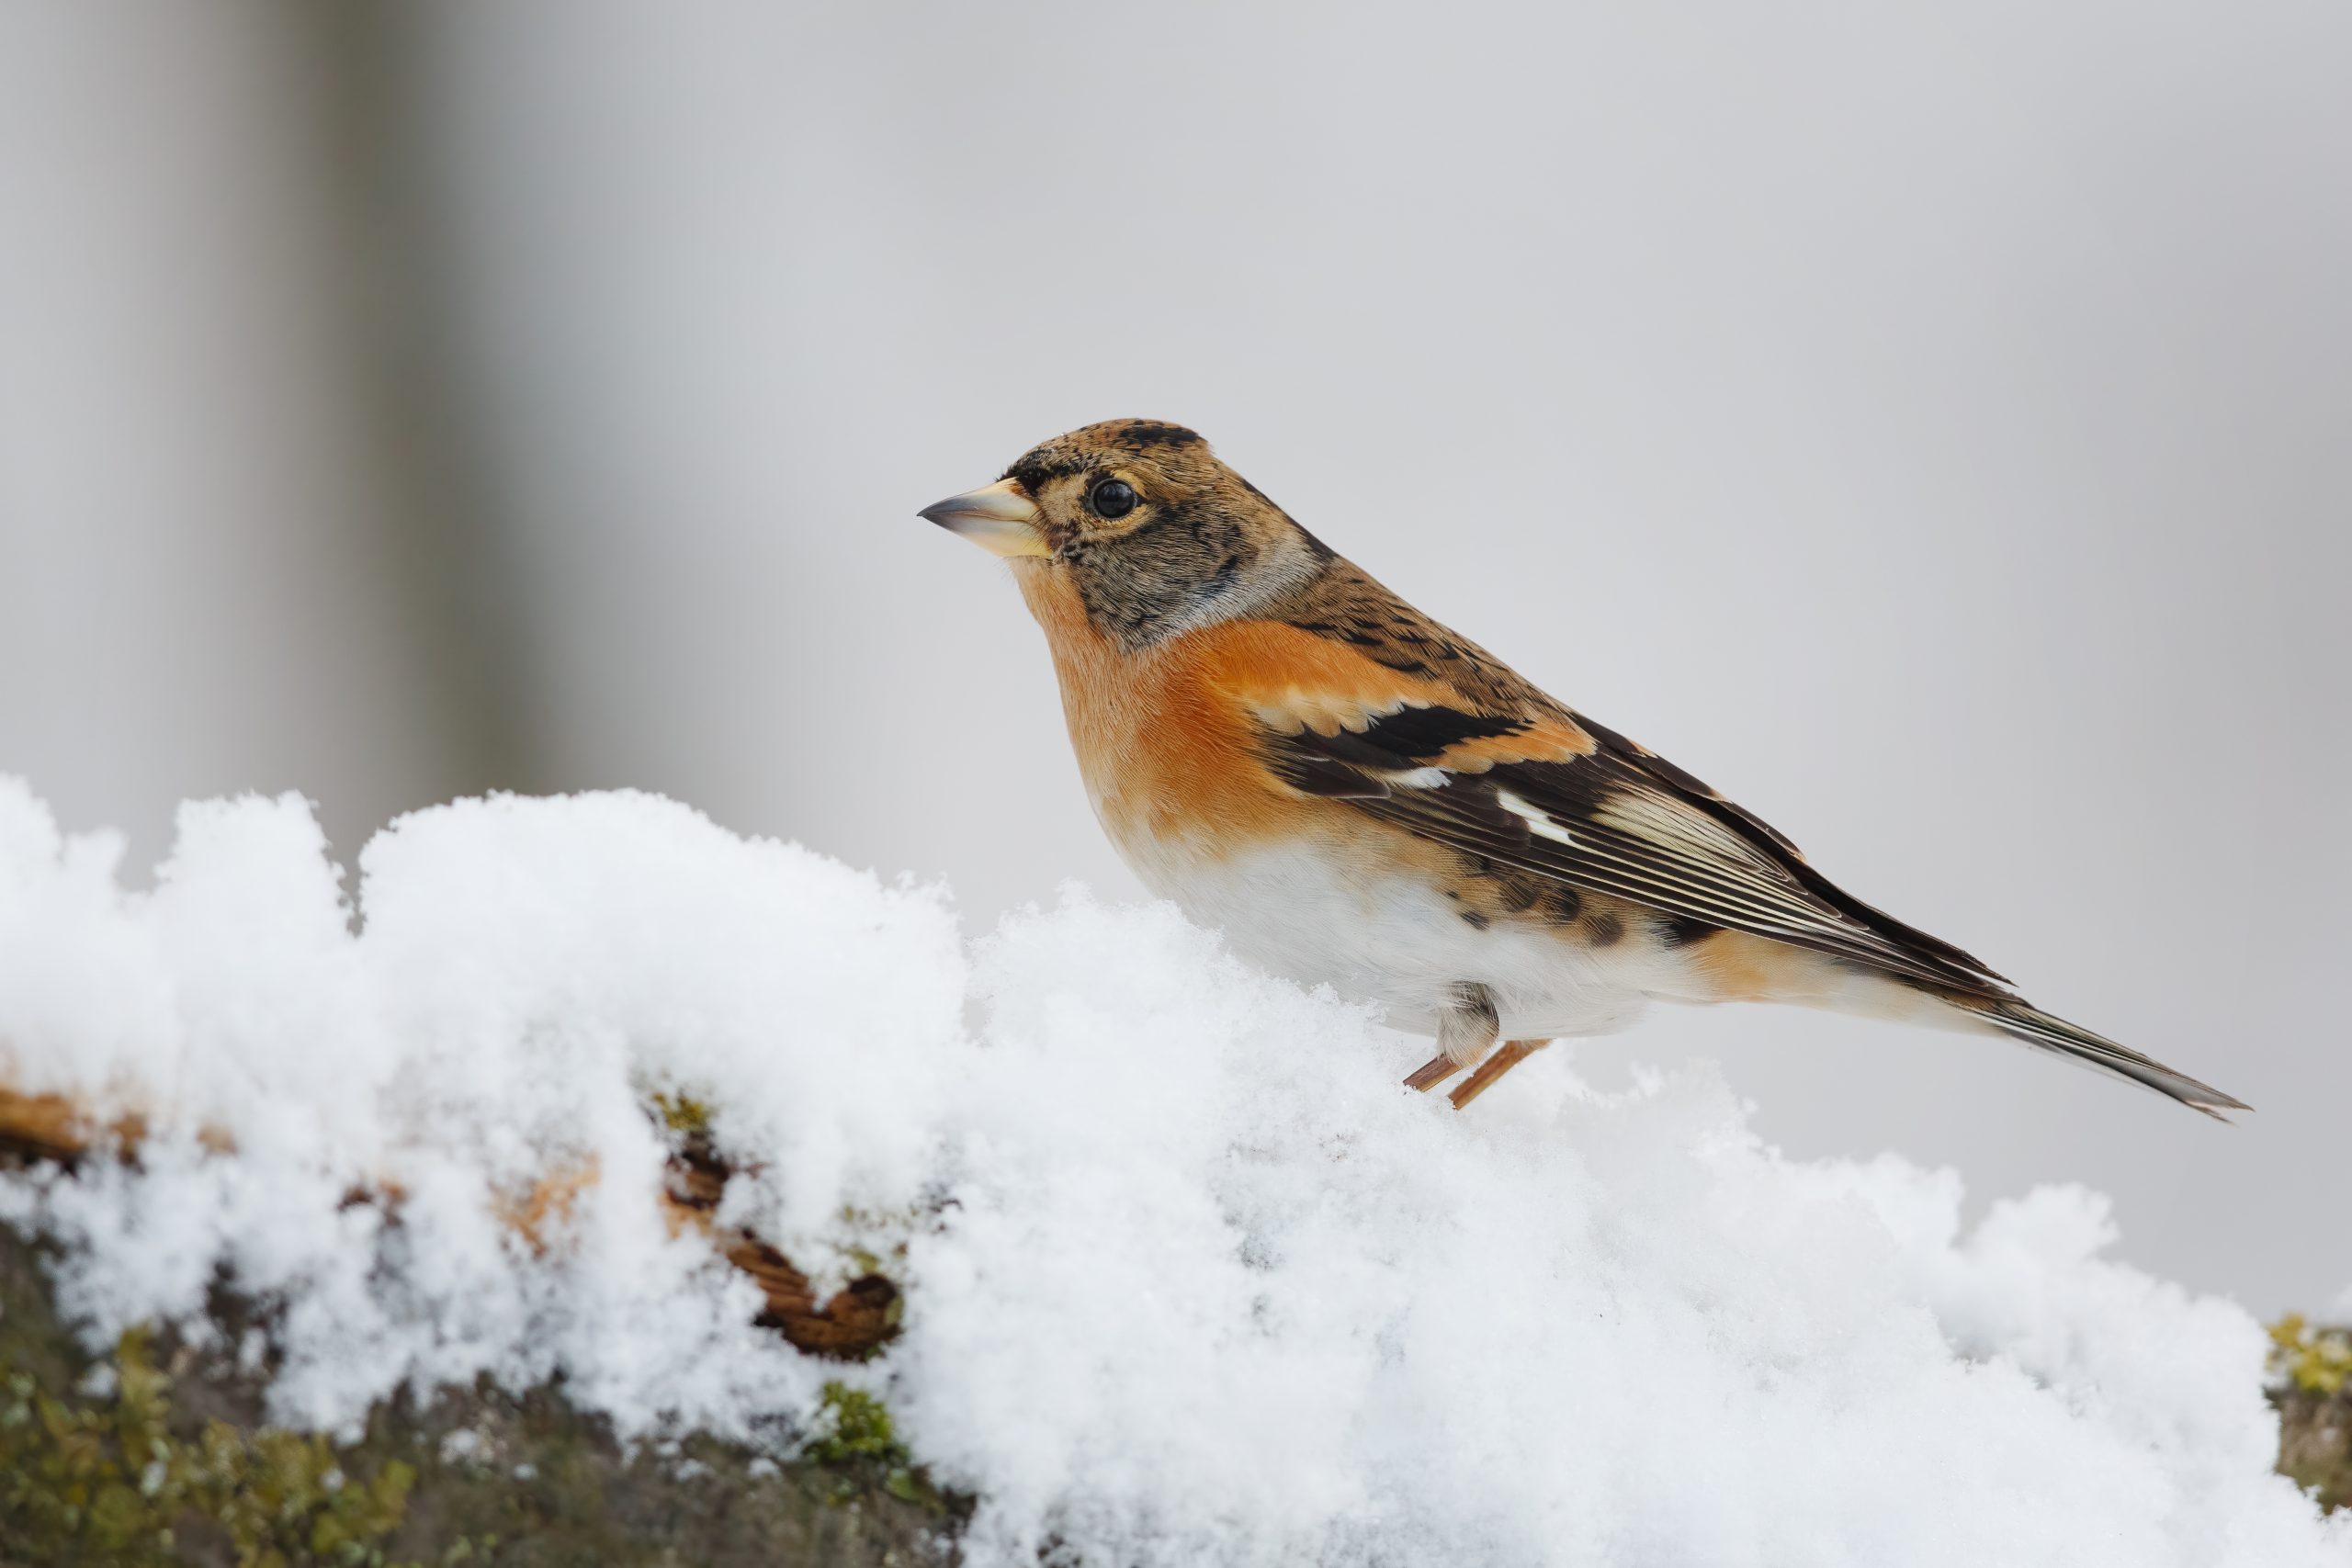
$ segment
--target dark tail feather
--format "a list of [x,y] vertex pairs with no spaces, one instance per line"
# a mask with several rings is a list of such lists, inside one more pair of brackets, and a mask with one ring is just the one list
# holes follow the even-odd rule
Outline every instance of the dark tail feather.
[[2236,1099],[2162,1065],[2152,1058],[2018,1000],[1993,999],[1945,993],[1943,999],[1950,1005],[1974,1015],[2017,1039],[2086,1065],[2109,1071],[2226,1122],[2225,1111],[2253,1109]]

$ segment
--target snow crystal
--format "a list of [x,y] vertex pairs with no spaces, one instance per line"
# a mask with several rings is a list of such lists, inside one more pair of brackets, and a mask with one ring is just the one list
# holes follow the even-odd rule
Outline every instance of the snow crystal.
[[[808,1427],[826,1377],[848,1376],[883,1397],[933,1477],[982,1497],[967,1541],[976,1562],[1405,1564],[2306,1564],[2352,1562],[2352,1538],[2269,1471],[2278,1433],[2261,1393],[2262,1333],[2245,1314],[2104,1259],[2114,1221],[2094,1193],[2037,1190],[1962,1232],[1959,1179],[1899,1162],[1792,1162],[1759,1144],[1719,1077],[1695,1070],[1600,1094],[1555,1050],[1462,1115],[1396,1085],[1416,1050],[1358,1011],[1252,973],[1164,907],[1108,908],[1076,894],[967,950],[937,890],[885,885],[795,846],[737,838],[676,804],[632,794],[461,803],[407,818],[367,847],[353,900],[297,798],[191,805],[153,892],[123,891],[111,837],[66,838],[24,786],[0,780],[0,1081],[145,1117],[140,1164],[0,1182],[0,1213],[70,1243],[61,1293],[100,1339],[141,1318],[193,1319],[216,1272],[282,1308],[276,1415],[332,1427],[401,1384],[553,1376],[629,1434]],[[673,1236],[656,1202],[666,1145],[644,1106],[658,1092],[708,1105],[716,1143],[755,1174],[729,1185],[729,1212],[835,1278],[857,1250],[890,1251],[909,1301],[904,1337],[880,1360],[843,1373],[752,1327],[758,1295],[695,1235]],[[510,1222],[516,1196],[565,1171],[578,1190],[526,1238]],[[398,1193],[397,1224],[351,1192]]]

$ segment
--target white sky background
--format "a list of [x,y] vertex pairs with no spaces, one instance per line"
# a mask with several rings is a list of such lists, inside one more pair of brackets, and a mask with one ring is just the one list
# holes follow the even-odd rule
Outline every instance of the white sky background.
[[289,152],[324,90],[275,31],[285,10],[17,12],[0,28],[0,323],[21,350],[0,365],[0,768],[22,769],[77,824],[119,820],[152,856],[180,795],[301,786],[348,843],[382,814],[476,783],[646,786],[855,862],[952,880],[974,927],[1071,877],[1133,893],[1085,810],[1039,637],[992,563],[911,516],[1051,433],[1116,413],[1182,420],[1333,546],[1582,709],[1656,747],[1782,828],[1852,891],[1979,953],[2051,1006],[2261,1106],[2236,1131],[2007,1047],[1802,1013],[1662,1011],[1631,1035],[1578,1048],[1589,1065],[1717,1055],[1788,1147],[1952,1161],[1980,1199],[2065,1179],[2113,1192],[2130,1258],[2265,1311],[2324,1305],[2352,1280],[2352,1239],[2328,1234],[2351,1068],[2340,999],[2352,834],[2343,822],[2352,419],[2352,14],[2335,5],[1369,8],[450,4],[397,24],[409,286],[429,300],[442,412],[478,467],[483,530],[460,551],[525,766],[469,773],[425,691],[448,679],[446,627],[386,607],[386,545],[433,528],[341,366],[356,354],[331,308],[357,262],[320,237],[338,176]]

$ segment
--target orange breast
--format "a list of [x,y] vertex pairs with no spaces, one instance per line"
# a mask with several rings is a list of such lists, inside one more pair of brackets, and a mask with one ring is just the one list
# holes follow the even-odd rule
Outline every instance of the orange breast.
[[1116,844],[1132,853],[1152,844],[1190,838],[1212,852],[1306,827],[1303,816],[1320,804],[1280,784],[1259,761],[1251,720],[1219,686],[1213,652],[1216,630],[1192,634],[1136,653],[1125,652],[1092,626],[1065,576],[1046,563],[1020,562],[1015,572],[1030,608],[1045,631],[1054,660],[1073,748],[1095,809]]
[[[1126,652],[1093,626],[1068,577],[1047,561],[1015,561],[1016,577],[1053,653],[1074,750],[1099,818],[1131,863],[1180,844],[1220,855],[1272,837],[1309,835],[1352,848],[1395,833],[1338,803],[1297,791],[1273,776],[1261,758],[1264,734],[1358,730],[1408,705],[1468,706],[1461,694],[1434,680],[1385,667],[1357,649],[1275,621],[1239,621],[1202,628],[1142,650]],[[1592,751],[1594,740],[1565,718],[1536,713],[1510,736],[1464,743],[1440,760],[1448,768],[1476,773],[1506,759],[1561,760]]]

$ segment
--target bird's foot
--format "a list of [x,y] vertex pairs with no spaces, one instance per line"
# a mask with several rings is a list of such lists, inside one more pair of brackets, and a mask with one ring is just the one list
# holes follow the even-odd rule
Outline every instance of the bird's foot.
[[1492,993],[1483,984],[1464,981],[1453,987],[1453,1004],[1439,1017],[1437,1034],[1438,1055],[1403,1079],[1407,1086],[1423,1093],[1487,1055],[1499,1033],[1499,1017]]
[[1453,1089],[1449,1098],[1455,1110],[1463,1109],[1521,1061],[1551,1043],[1547,1040],[1512,1040],[1503,1044],[1476,1066],[1470,1076]]
[[1427,1092],[1470,1064],[1455,1060],[1450,1055],[1442,1052],[1401,1080],[1406,1086],[1418,1091]]

